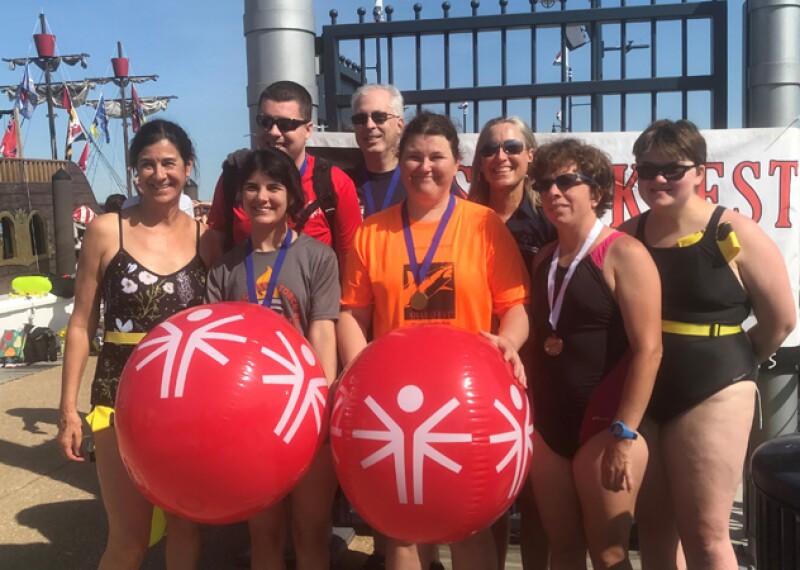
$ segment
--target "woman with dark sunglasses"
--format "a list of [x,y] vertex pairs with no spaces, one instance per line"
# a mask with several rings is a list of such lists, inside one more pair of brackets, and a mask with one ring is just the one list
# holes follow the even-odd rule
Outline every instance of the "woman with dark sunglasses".
[[[342,362],[349,363],[366,347],[371,329],[378,338],[396,329],[433,322],[444,323],[482,335],[496,345],[512,365],[518,380],[525,382],[524,370],[517,352],[528,335],[526,270],[510,234],[496,214],[487,208],[454,197],[449,190],[460,161],[459,141],[456,129],[448,117],[423,111],[408,123],[399,143],[401,177],[409,193],[405,201],[368,218],[358,231],[347,259],[343,282],[342,305],[337,332]],[[495,570],[497,565],[494,541],[488,528],[451,545],[455,570]],[[386,548],[386,567],[398,570],[428,570],[436,552],[435,547],[388,537]],[[500,319],[497,334],[490,334],[493,318]]]
[[539,193],[545,214],[557,229],[557,241],[540,249],[534,262],[531,287],[532,361],[529,379],[534,403],[534,457],[530,477],[537,505],[549,540],[551,569],[585,568],[587,547],[594,568],[629,568],[628,543],[636,499],[647,463],[647,443],[636,433],[645,410],[661,358],[659,275],[645,248],[633,238],[605,226],[599,219],[611,204],[614,175],[609,158],[600,150],[572,138],[539,147],[533,162],[534,189]]
[[[646,245],[660,272],[663,291],[663,359],[642,430],[650,444],[651,455],[637,511],[642,560],[646,568],[703,568],[738,568],[729,536],[729,516],[740,479],[754,410],[757,365],[771,355],[795,326],[795,312],[786,267],[778,248],[755,222],[733,211],[713,204],[696,193],[704,181],[707,143],[692,122],[661,120],[650,125],[634,143],[639,194],[651,210],[625,223],[622,228]],[[741,326],[752,310],[758,323],[745,333]]]
[[[536,140],[530,127],[520,118],[512,116],[494,118],[487,122],[479,136],[472,165],[472,178],[468,199],[492,208],[505,223],[515,240],[530,273],[535,253],[545,244],[556,239],[555,229],[545,216],[533,191],[529,172],[536,148]],[[530,488],[526,487],[516,502],[521,514],[520,543],[524,570],[546,569],[548,559],[547,540]],[[510,529],[509,516],[503,516],[492,526],[498,553],[498,568],[504,568]],[[520,350],[520,358],[527,365],[530,360],[527,356],[531,345],[528,341]]]

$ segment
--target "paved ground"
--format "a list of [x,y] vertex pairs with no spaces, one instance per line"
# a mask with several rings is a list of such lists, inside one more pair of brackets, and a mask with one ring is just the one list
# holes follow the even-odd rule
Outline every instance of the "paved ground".
[[[59,455],[56,443],[61,366],[36,365],[30,368],[0,369],[0,570],[83,570],[97,567],[107,533],[103,508],[98,498],[99,490],[93,464],[68,462]],[[204,527],[202,569],[237,569],[237,557],[247,546],[247,534],[244,524]],[[340,554],[333,570],[361,570],[372,548],[371,538],[348,533],[349,549],[341,539],[333,540]],[[143,568],[147,570],[163,569],[163,541],[149,552]],[[92,358],[82,385],[79,409],[87,413],[90,381],[94,363]],[[740,501],[730,521],[734,543],[740,544],[742,519]],[[518,547],[512,545],[506,570],[521,569]],[[443,563],[450,569],[448,553],[442,548]],[[633,564],[639,569],[638,555]]]

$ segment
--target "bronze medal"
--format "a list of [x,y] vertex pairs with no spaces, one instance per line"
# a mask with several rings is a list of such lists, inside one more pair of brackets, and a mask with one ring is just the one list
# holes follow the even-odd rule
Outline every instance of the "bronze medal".
[[418,290],[411,296],[410,301],[410,305],[413,310],[418,311],[422,311],[427,308],[429,299],[427,295]]
[[554,334],[552,334],[546,338],[543,345],[545,353],[550,356],[557,356],[561,354],[563,350],[564,346],[563,340]]

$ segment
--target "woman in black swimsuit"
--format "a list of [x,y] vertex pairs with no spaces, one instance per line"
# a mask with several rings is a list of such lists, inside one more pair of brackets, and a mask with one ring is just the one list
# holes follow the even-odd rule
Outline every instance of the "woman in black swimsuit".
[[[120,457],[113,421],[113,409],[119,380],[124,366],[138,341],[153,327],[182,309],[202,303],[207,269],[219,256],[216,241],[206,238],[206,227],[179,210],[179,199],[194,162],[193,145],[184,130],[168,121],[151,121],[142,126],[130,146],[130,162],[137,170],[141,201],[119,213],[99,216],[87,229],[77,272],[75,306],[69,322],[63,370],[58,443],[62,452],[71,461],[85,460],[81,451],[82,429],[78,406],[79,387],[86,366],[90,343],[97,329],[101,299],[104,307],[105,342],[98,360],[91,392],[92,411],[87,420],[94,434],[98,475],[109,524],[108,541],[99,568],[116,570],[139,568],[149,542],[153,508],[133,485]],[[169,534],[167,549],[167,565],[169,569],[195,567],[199,556],[199,537],[196,525],[168,514]]]
[[[621,229],[636,236],[648,248],[661,274],[663,301],[663,358],[643,428],[652,452],[636,513],[644,567],[650,568],[713,568],[738,568],[729,536],[728,520],[741,475],[754,410],[755,382],[758,364],[769,358],[795,326],[795,310],[786,267],[779,250],[755,222],[731,210],[717,206],[697,195],[705,174],[706,142],[691,121],[656,121],[641,134],[634,146],[640,195],[651,210],[625,223]],[[752,310],[759,323],[744,333],[740,324]]]
[[609,158],[598,149],[572,138],[539,147],[533,162],[534,189],[539,193],[544,211],[557,230],[557,241],[542,248],[535,259],[531,283],[532,362],[530,379],[534,408],[533,460],[530,477],[536,501],[549,540],[551,569],[585,568],[587,548],[595,568],[630,568],[628,542],[635,503],[647,462],[647,445],[636,432],[645,411],[660,360],[660,296],[657,270],[641,243],[604,225],[599,219],[611,204],[614,176]]

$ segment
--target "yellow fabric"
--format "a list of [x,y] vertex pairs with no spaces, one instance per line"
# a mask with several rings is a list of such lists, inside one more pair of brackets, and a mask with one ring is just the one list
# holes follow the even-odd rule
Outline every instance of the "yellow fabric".
[[165,536],[167,525],[166,518],[163,510],[154,506],[152,515],[149,545],[151,547],[155,545]]
[[105,406],[95,406],[91,412],[86,416],[86,420],[92,432],[95,433],[108,428],[111,427],[111,418],[114,412],[113,408]]
[[686,323],[664,320],[662,323],[662,332],[692,336],[703,336],[710,337],[725,336],[739,333],[743,330],[741,325],[698,324],[692,323]]
[[104,342],[108,342],[113,344],[126,345],[137,345],[144,337],[146,333],[133,333],[113,331],[107,331],[104,336]]
[[699,231],[684,237],[678,239],[677,242],[678,247],[687,247],[692,245],[700,241],[704,235],[704,231]]
[[737,236],[733,231],[730,231],[725,239],[717,240],[718,246],[726,261],[729,262],[737,256],[741,249]]

